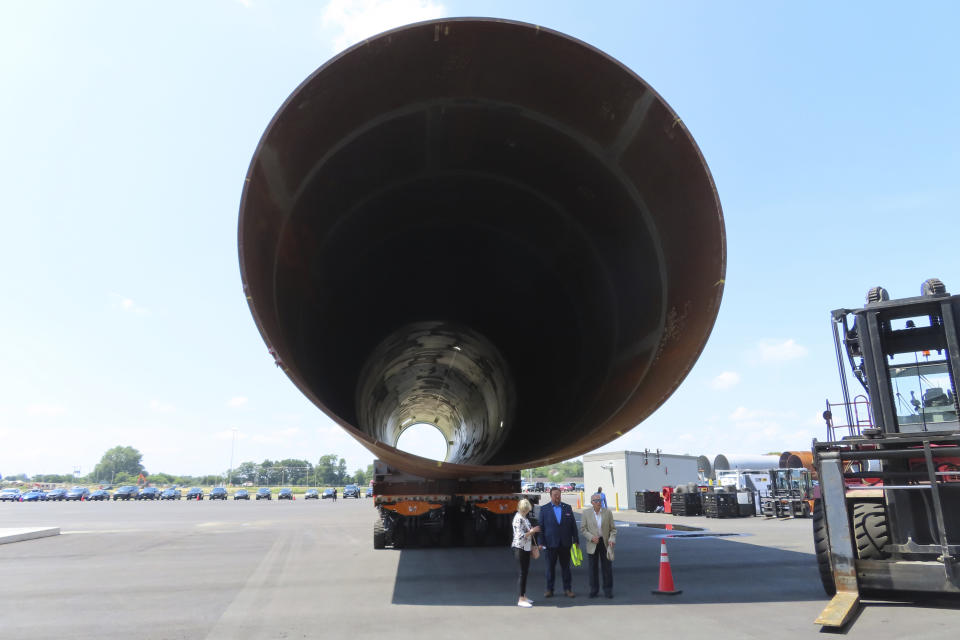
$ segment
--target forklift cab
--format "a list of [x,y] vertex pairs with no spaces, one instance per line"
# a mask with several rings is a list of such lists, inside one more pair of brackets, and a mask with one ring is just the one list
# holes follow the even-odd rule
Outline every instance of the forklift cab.
[[[870,399],[873,425],[884,434],[940,432],[956,432],[959,426],[956,372],[960,364],[957,324],[960,320],[959,299],[925,284],[925,289],[934,289],[924,296],[891,301],[883,288],[871,290],[873,301],[858,310],[840,309],[832,312],[845,405],[849,408],[852,404],[846,387],[841,354],[845,353],[855,377],[864,387]],[[853,418],[848,415],[848,424],[853,424]]]
[[814,497],[813,486],[810,473],[806,468],[781,468],[771,470],[771,493],[776,496],[808,500]]

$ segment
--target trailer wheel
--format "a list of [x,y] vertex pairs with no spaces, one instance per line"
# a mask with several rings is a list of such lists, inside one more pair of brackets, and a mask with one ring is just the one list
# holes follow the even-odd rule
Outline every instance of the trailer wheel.
[[379,517],[374,521],[373,544],[374,549],[385,549],[386,537],[384,526],[382,521]]
[[889,534],[887,514],[883,504],[867,502],[853,504],[853,527],[858,557],[865,560],[870,559],[884,559],[890,555],[885,548],[889,540]]
[[816,557],[821,581],[827,596],[833,597],[837,591],[833,575],[830,556],[830,548],[825,515],[822,501],[818,499],[814,501],[813,514],[813,533]]
[[463,545],[467,547],[472,547],[477,546],[477,537],[476,524],[472,516],[464,519],[462,532],[463,534]]
[[454,539],[454,534],[452,524],[449,520],[444,522],[439,534],[439,542],[441,547],[449,547],[453,545]]

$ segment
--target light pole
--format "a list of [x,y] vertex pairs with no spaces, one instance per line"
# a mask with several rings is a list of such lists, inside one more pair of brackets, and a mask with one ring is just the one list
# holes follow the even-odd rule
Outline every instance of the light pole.
[[228,484],[231,485],[233,484],[232,479],[232,471],[234,458],[235,442],[238,429],[234,426],[232,429],[232,440],[231,449],[230,464],[228,474]]

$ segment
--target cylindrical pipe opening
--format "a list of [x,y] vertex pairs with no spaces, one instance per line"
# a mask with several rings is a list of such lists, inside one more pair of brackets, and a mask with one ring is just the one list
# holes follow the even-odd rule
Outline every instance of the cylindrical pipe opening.
[[[241,268],[247,299],[266,342],[287,374],[310,399],[383,460],[420,475],[465,475],[539,465],[575,456],[609,442],[639,423],[668,397],[694,364],[713,326],[722,294],[725,260],[722,214],[710,174],[690,134],[662,99],[631,71],[589,46],[561,34],[530,25],[494,20],[463,19],[423,23],[388,32],[346,51],[319,69],[290,96],[268,127],[252,160],[241,204],[239,236]],[[394,450],[403,421],[412,418],[434,424],[454,443],[443,467]],[[472,360],[451,361],[450,344],[410,347],[433,330],[476,349]],[[427,401],[439,387],[433,416]]]

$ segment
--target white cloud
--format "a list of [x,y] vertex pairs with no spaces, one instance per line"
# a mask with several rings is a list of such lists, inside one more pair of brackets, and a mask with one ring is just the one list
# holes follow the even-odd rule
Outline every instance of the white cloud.
[[445,6],[432,0],[330,0],[323,11],[322,24],[324,28],[332,29],[335,33],[333,44],[337,51],[389,29],[411,23],[442,17],[448,12]]
[[780,362],[792,360],[805,357],[808,353],[808,349],[805,347],[796,343],[794,339],[788,339],[783,341],[769,340],[763,340],[757,344],[757,352],[761,361],[768,362]]
[[741,378],[739,374],[731,371],[726,371],[713,378],[710,384],[712,388],[718,390],[727,390],[739,384]]
[[36,404],[27,405],[27,414],[31,416],[54,417],[62,415],[66,413],[65,408],[53,405]]
[[250,9],[253,5],[253,1],[251,0],[235,0],[237,3],[248,9]]
[[114,293],[110,295],[116,300],[111,306],[124,312],[137,315],[145,315],[149,312],[147,309],[139,305],[132,299],[115,293]]
[[153,411],[160,413],[169,413],[175,410],[174,406],[170,404],[161,402],[161,401],[154,399],[149,404],[149,408]]
[[227,401],[227,406],[233,408],[237,408],[246,405],[248,401],[248,398],[241,396],[236,396]]

